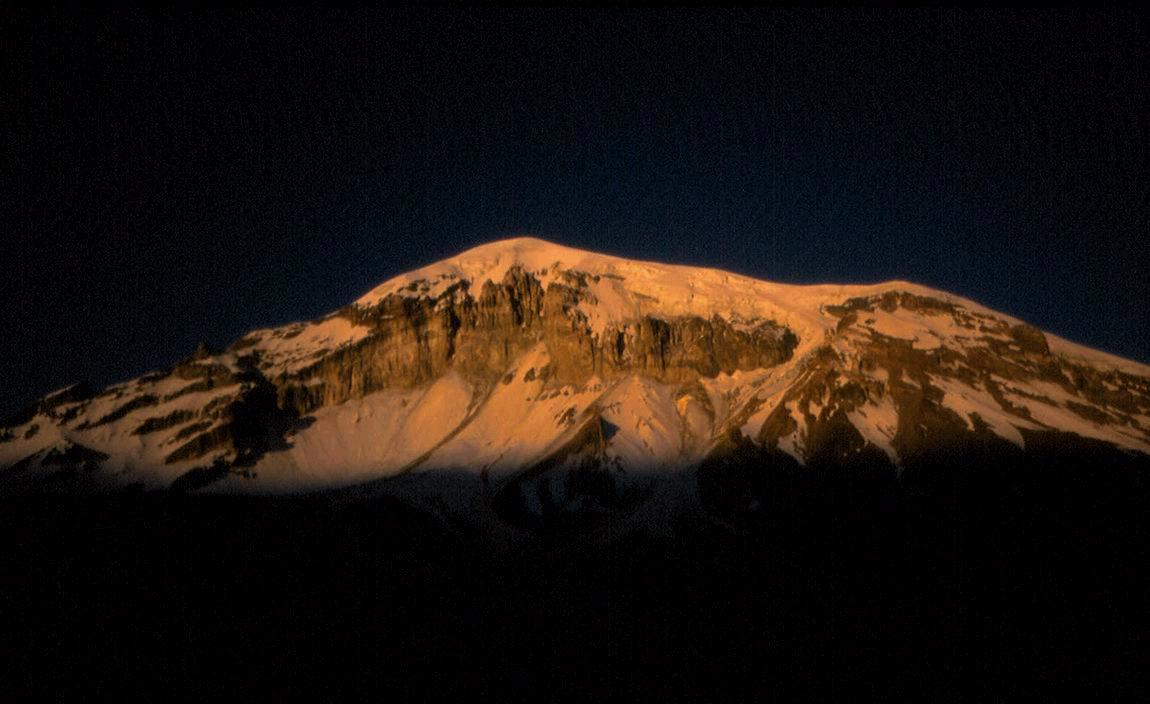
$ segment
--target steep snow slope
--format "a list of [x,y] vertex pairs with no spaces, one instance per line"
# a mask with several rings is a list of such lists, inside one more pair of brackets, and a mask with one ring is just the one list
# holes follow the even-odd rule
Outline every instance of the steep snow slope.
[[313,322],[251,332],[222,353],[202,352],[177,366],[93,393],[74,386],[48,396],[0,430],[0,488],[37,486],[49,477],[87,486],[175,486],[188,489],[279,491],[349,484],[426,469],[463,469],[501,486],[523,472],[554,475],[589,470],[631,474],[694,466],[742,442],[807,463],[847,462],[857,455],[898,466],[967,438],[996,439],[1024,448],[1029,433],[1066,433],[1150,453],[1150,368],[1053,337],[966,299],[902,281],[868,285],[785,286],[711,269],[635,261],[568,248],[530,237],[491,243],[389,280],[344,309]]

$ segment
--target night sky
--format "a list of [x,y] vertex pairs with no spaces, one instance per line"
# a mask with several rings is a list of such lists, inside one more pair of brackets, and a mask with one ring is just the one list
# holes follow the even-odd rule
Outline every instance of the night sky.
[[104,385],[168,365],[190,354],[199,340],[222,347],[249,329],[316,317],[347,303],[389,277],[486,241],[525,233],[629,257],[711,266],[782,282],[868,282],[901,277],[970,297],[1063,336],[1132,358],[1150,362],[1150,254],[1142,243],[1150,216],[1150,18],[1133,12],[1073,13],[847,10],[821,11],[576,11],[333,13],[22,13],[4,9],[0,18],[0,414],[78,379]]

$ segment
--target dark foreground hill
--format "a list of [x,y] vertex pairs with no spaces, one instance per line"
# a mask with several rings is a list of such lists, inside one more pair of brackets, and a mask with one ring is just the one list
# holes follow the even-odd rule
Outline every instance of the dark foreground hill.
[[626,507],[582,523],[536,524],[497,544],[484,531],[388,493],[262,497],[143,492],[98,496],[40,494],[2,501],[4,587],[0,592],[5,690],[62,702],[116,697],[152,701],[233,699],[346,701],[372,695],[385,701],[424,700],[452,695],[485,700],[778,698],[824,701],[878,697],[922,701],[1013,701],[1065,697],[1137,702],[1145,697],[1150,487],[1145,459],[1104,446],[1029,443],[1027,454],[989,459],[968,453],[906,469],[902,474],[795,470],[784,463],[734,454],[683,479],[697,487],[706,511],[677,517],[657,532],[629,525]]

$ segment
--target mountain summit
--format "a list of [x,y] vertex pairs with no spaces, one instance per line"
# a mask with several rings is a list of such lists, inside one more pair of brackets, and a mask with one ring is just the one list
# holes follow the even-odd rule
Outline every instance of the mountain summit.
[[900,280],[872,285],[782,285],[712,269],[629,260],[524,237],[493,242],[391,279],[353,303],[318,320],[252,331],[219,354],[204,347],[180,364],[99,391],[76,385],[50,394],[0,427],[0,491],[50,486],[97,488],[125,486],[232,492],[294,491],[344,486],[438,469],[478,477],[496,496],[513,488],[525,504],[582,505],[602,499],[595,488],[665,472],[712,467],[735,455],[815,470],[901,472],[957,453],[1022,453],[1033,447],[1083,444],[1129,454],[1150,453],[1150,368],[1074,344],[962,298]]

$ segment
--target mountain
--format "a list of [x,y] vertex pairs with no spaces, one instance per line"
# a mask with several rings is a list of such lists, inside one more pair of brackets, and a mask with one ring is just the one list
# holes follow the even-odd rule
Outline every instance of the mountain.
[[202,348],[175,366],[100,390],[74,386],[46,395],[0,429],[0,548],[6,575],[0,598],[0,646],[18,687],[60,700],[122,690],[129,700],[314,691],[320,699],[443,699],[445,694],[588,699],[712,699],[717,691],[757,691],[792,699],[1007,701],[1079,691],[1093,698],[1143,701],[1150,549],[1150,368],[1056,338],[974,302],[913,284],[789,286],[714,270],[627,260],[522,238],[491,243],[388,281],[321,320],[249,332],[222,352]]
[[133,486],[219,492],[289,492],[349,486],[432,471],[454,471],[480,479],[491,497],[513,492],[531,512],[612,503],[643,477],[716,466],[732,456],[809,469],[901,473],[960,452],[1014,453],[1045,446],[1103,446],[1123,455],[1150,454],[1150,367],[1077,345],[960,297],[899,280],[873,285],[783,285],[711,269],[628,260],[525,237],[493,242],[383,282],[358,300],[318,320],[249,332],[222,352],[201,348],[183,363],[96,391],[77,384],[50,394],[6,422],[0,432],[0,491],[18,491],[42,487],[100,489]]

